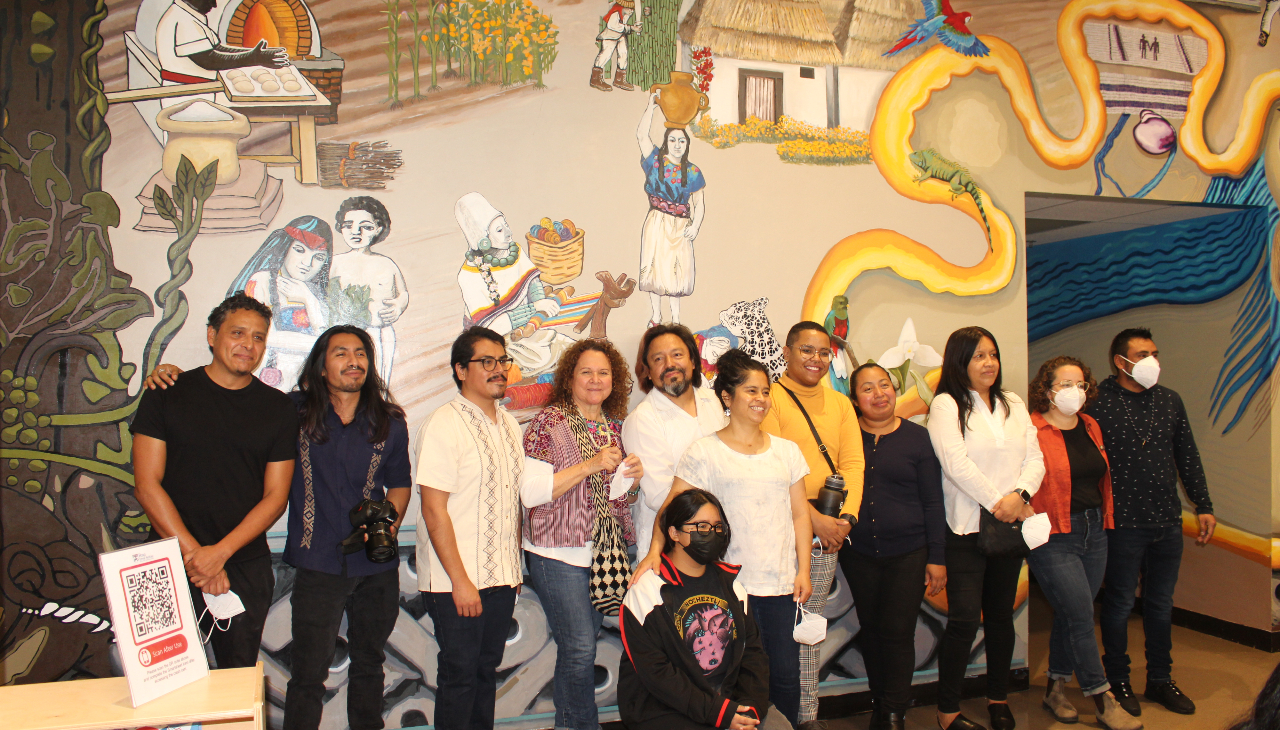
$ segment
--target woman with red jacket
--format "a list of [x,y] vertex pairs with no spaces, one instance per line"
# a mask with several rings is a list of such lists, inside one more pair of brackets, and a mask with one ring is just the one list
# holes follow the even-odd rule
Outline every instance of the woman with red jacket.
[[661,515],[659,525],[664,541],[658,569],[644,572],[627,590],[620,621],[624,651],[619,667],[618,706],[622,722],[632,730],[689,730],[713,728],[736,730],[789,730],[790,725],[780,712],[769,706],[769,665],[754,618],[748,614],[747,591],[737,579],[738,566],[720,562],[733,535],[720,503],[712,493],[692,487],[673,497]]
[[1059,722],[1077,723],[1079,714],[1062,691],[1074,672],[1084,694],[1095,700],[1098,721],[1110,730],[1140,730],[1143,724],[1120,707],[1105,676],[1095,636],[1093,603],[1104,576],[1107,556],[1106,529],[1114,527],[1112,496],[1108,462],[1100,428],[1091,417],[1080,412],[1097,391],[1089,368],[1076,358],[1061,355],[1044,363],[1028,388],[1028,400],[1046,472],[1041,486],[1032,499],[1034,509],[1048,516],[1052,527],[1049,542],[1030,552],[1027,560],[1055,614],[1050,637],[1049,682],[1043,704]]

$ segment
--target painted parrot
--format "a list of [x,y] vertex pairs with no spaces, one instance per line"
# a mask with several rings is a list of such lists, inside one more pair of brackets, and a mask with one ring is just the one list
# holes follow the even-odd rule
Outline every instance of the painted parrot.
[[882,55],[889,56],[924,42],[936,35],[940,41],[956,52],[968,56],[987,56],[990,49],[967,28],[966,23],[973,15],[968,12],[955,13],[949,0],[922,0],[927,15],[925,19],[914,21],[907,32],[893,48]]
[[852,356],[852,350],[847,346],[848,330],[848,296],[837,295],[833,297],[831,308],[824,321],[824,327],[831,337],[835,353],[832,360],[832,366],[829,372],[829,379],[833,389],[846,395],[850,394],[849,374],[858,364]]

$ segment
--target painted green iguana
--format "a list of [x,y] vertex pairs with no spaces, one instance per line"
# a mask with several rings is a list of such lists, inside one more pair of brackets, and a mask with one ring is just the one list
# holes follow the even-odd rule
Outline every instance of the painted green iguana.
[[931,177],[949,183],[953,199],[965,193],[970,194],[976,205],[986,227],[990,251],[990,227],[986,216],[980,191],[966,169],[958,164],[943,157],[932,148],[923,150],[913,151],[909,156],[910,160],[922,173],[913,180],[918,184]]

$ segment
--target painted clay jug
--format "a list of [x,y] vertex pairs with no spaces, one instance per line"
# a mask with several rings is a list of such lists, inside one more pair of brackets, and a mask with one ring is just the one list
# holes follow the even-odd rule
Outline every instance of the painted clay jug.
[[221,185],[234,182],[240,174],[239,158],[237,149],[238,141],[250,133],[250,123],[245,115],[204,99],[195,99],[162,109],[156,120],[158,127],[168,133],[162,157],[162,170],[169,180],[174,180],[182,156],[189,158],[198,172],[214,160],[218,160],[216,184]]
[[649,92],[661,91],[657,103],[666,118],[665,127],[683,129],[696,118],[698,114],[709,109],[709,100],[706,94],[700,92],[693,84],[694,75],[690,73],[671,71],[670,82],[665,84],[654,84]]

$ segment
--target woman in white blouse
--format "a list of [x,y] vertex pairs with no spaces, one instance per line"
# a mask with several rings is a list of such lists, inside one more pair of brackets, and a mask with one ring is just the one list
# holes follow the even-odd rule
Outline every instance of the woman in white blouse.
[[937,395],[932,402],[927,428],[943,470],[943,488],[948,527],[946,547],[948,623],[939,651],[938,725],[945,730],[980,730],[983,726],[959,714],[959,703],[965,671],[980,620],[984,629],[987,669],[988,708],[992,730],[1013,730],[1016,724],[1007,704],[1008,678],[1015,641],[1013,610],[1022,562],[1022,557],[988,558],[977,549],[980,514],[984,508],[1004,523],[1024,520],[1035,513],[1029,504],[1045,473],[1035,427],[1021,398],[1002,389],[999,351],[993,334],[981,327],[963,327],[948,338]]
[[[726,518],[743,537],[730,543],[723,561],[742,567],[737,579],[748,592],[748,611],[754,616],[769,663],[770,701],[795,727],[800,704],[800,668],[799,645],[792,636],[798,603],[806,602],[811,594],[810,565],[812,534],[804,480],[810,469],[796,443],[764,432],[760,427],[771,405],[769,376],[764,366],[740,350],[731,349],[719,358],[714,391],[729,413],[728,426],[691,444],[677,467],[673,486],[657,518],[677,494],[694,487],[713,493],[722,503]],[[653,544],[645,561],[637,568],[636,577],[660,562],[664,531],[655,528]]]

